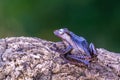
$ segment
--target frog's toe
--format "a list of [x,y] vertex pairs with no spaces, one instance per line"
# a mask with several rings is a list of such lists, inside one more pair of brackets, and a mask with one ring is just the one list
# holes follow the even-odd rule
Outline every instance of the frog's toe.
[[97,53],[95,47],[93,43],[90,43],[89,47],[91,55],[92,54],[97,55]]

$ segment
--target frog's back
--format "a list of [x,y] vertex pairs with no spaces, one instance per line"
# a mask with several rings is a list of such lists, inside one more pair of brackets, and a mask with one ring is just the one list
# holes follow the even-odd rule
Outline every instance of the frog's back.
[[77,45],[78,49],[82,50],[80,49],[82,48],[85,52],[86,53],[89,55],[89,48],[88,50],[89,46],[88,43],[85,38],[84,38],[80,36],[78,36],[71,32],[71,36],[76,45]]
[[88,43],[87,43],[86,39],[80,36],[78,36],[71,32],[70,35],[71,33],[71,37],[76,44],[77,42],[77,46],[78,44],[81,48],[83,46],[84,47],[88,47]]

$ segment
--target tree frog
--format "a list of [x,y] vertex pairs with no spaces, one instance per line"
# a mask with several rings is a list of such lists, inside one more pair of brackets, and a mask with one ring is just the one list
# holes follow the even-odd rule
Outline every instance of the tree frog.
[[[68,59],[73,60],[75,61],[85,63],[83,64],[88,65],[90,60],[93,56],[97,54],[96,50],[93,43],[92,44],[91,42],[89,46],[88,43],[85,38],[81,37],[82,36],[77,36],[77,35],[70,31],[66,28],[62,28],[62,29],[55,30],[54,33],[57,37],[61,38],[66,47],[65,51],[62,53],[61,52],[62,57],[65,57],[63,58],[70,62]],[[73,51],[75,52],[72,52]]]

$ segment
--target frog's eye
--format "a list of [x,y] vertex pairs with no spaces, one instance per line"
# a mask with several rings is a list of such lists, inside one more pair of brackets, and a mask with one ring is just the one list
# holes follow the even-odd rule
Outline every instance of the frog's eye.
[[59,32],[59,34],[63,34],[64,33],[64,29],[60,29]]

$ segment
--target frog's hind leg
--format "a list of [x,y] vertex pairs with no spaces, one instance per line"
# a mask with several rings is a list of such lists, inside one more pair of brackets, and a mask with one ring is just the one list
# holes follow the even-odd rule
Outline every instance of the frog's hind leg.
[[81,56],[78,57],[74,55],[68,55],[70,54],[66,55],[66,59],[70,61],[68,62],[72,62],[79,63],[80,62],[86,64],[84,65],[89,65],[89,61],[91,60],[85,60],[85,58],[83,58],[84,56],[79,57]]

